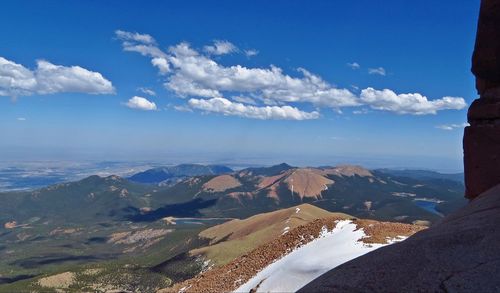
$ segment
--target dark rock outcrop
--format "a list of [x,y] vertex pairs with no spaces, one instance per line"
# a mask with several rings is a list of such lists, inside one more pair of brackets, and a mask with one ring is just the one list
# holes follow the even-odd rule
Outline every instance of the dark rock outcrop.
[[467,206],[446,218],[440,223],[416,234],[403,242],[384,247],[346,263],[326,273],[302,288],[299,292],[500,292],[500,217],[500,184],[475,199]]
[[500,183],[500,0],[482,0],[481,5],[475,46],[472,61],[472,71],[476,78],[476,87],[480,97],[473,102],[468,111],[468,121],[471,125],[465,128],[464,139],[464,154],[466,197],[472,199],[488,189]]
[[500,1],[496,0],[482,0],[481,5],[475,45],[472,60],[472,72],[482,84],[478,84],[478,90],[481,95],[483,93],[482,89],[485,88],[500,86]]

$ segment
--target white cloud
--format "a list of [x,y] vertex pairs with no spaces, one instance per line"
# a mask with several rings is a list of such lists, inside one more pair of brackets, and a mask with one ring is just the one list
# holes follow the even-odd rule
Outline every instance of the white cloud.
[[469,123],[464,123],[460,124],[447,124],[437,125],[436,128],[443,130],[448,130],[448,131],[460,128],[465,128],[463,127],[469,126]]
[[245,50],[244,52],[247,57],[252,57],[260,53],[259,52],[259,51],[255,49],[247,49],[249,50]]
[[223,97],[223,92],[232,92],[247,93],[278,102],[304,102],[311,103],[317,106],[342,107],[358,105],[356,96],[346,89],[338,89],[332,86],[317,76],[304,69],[298,69],[303,77],[292,77],[283,73],[282,69],[275,66],[268,68],[249,68],[239,65],[226,67],[192,49],[186,42],[170,48],[172,55],[168,57],[173,73],[166,82],[166,87],[182,97],[189,96],[195,96],[208,98]]
[[239,96],[233,96],[232,99],[237,102],[253,105],[257,105],[257,102],[253,99],[249,97]]
[[233,44],[227,41],[219,40],[215,40],[213,44],[214,45],[210,45],[204,46],[204,51],[210,54],[217,55],[223,55],[237,52],[238,48]]
[[120,30],[116,30],[115,32],[117,37],[120,39],[125,40],[129,40],[138,42],[146,44],[155,44],[156,42],[153,37],[147,34],[140,34],[135,32],[133,33]]
[[130,98],[126,104],[124,104],[128,107],[132,109],[136,109],[140,110],[149,111],[157,110],[157,107],[155,103],[150,101],[145,98],[139,96],[135,96],[131,98]]
[[158,68],[159,72],[163,75],[168,73],[170,71],[170,67],[166,58],[160,57],[156,57],[151,60],[152,65]]
[[389,89],[380,90],[376,90],[372,88],[367,88],[363,90],[362,89],[360,97],[363,103],[370,106],[372,109],[394,112],[400,114],[425,115],[430,114],[435,114],[440,110],[447,110],[449,109],[456,110],[464,109],[467,105],[464,99],[459,97],[444,97],[440,99],[433,100],[429,100],[424,96],[418,93],[398,94]]
[[99,72],[93,72],[78,66],[64,67],[66,66],[55,65],[47,61],[39,60],[37,63],[37,67],[35,74],[38,84],[38,92],[47,94],[63,92],[79,92],[93,94],[107,94],[114,93],[114,89],[110,81],[106,80]]
[[360,68],[360,65],[356,62],[352,62],[354,63],[347,63],[346,65],[352,69],[355,70]]
[[155,58],[158,57],[165,57],[166,55],[162,50],[157,47],[156,42],[153,37],[147,34],[143,34],[127,32],[125,31],[118,30],[114,32],[118,39],[122,41],[122,46],[125,51],[136,52],[140,53],[141,55]]
[[369,74],[373,74],[377,75],[386,76],[386,71],[383,67],[379,67],[377,68],[369,68],[368,71]]
[[[308,104],[319,110],[306,114],[318,113],[320,108],[327,107],[339,111],[345,107],[354,107],[367,106],[373,109],[394,112],[400,114],[411,114],[415,115],[436,114],[437,111],[449,109],[462,110],[466,105],[463,98],[445,97],[431,101],[419,93],[409,94],[397,94],[387,89],[382,91],[369,88],[362,90],[359,95],[346,88],[339,88],[305,69],[299,67],[297,75],[287,75],[281,68],[272,65],[266,68],[252,68],[237,64],[228,66],[222,65],[212,58],[212,55],[228,53],[238,49],[228,41],[219,41],[210,46],[205,46],[204,53],[191,47],[189,43],[183,42],[171,47],[165,52],[161,51],[152,38],[142,36],[121,34],[124,50],[138,52],[151,58],[153,63],[165,77],[164,86],[181,98],[193,98],[187,106],[211,112],[222,112],[227,115],[237,115],[251,118],[266,119],[274,119],[275,115],[261,115],[262,109],[294,109],[298,112],[304,104]],[[386,74],[385,69],[381,68],[370,69],[372,74]],[[349,64],[357,68],[358,63],[354,62]],[[237,112],[234,107],[246,110]],[[144,38],[145,42],[137,41]],[[364,109],[358,113],[364,113]],[[214,105],[218,106],[215,111]]]
[[32,71],[19,64],[0,57],[0,96],[9,96],[15,98],[19,96],[27,96],[35,94],[51,94],[68,92],[94,94],[114,94],[114,89],[112,83],[97,72],[90,71],[84,68],[77,66],[72,66],[68,67],[64,66],[56,65],[44,60],[38,60],[36,69]]
[[128,32],[120,30],[116,30],[115,34],[118,39],[122,41],[123,50],[133,52],[137,52],[144,56],[152,57],[151,64],[159,70],[160,74],[164,75],[170,71],[170,67],[168,62],[166,58],[166,53],[161,50],[157,45],[156,40],[151,36],[147,34],[143,34]]
[[15,120],[22,121],[26,121],[27,119],[23,117],[19,117]]
[[141,87],[137,89],[139,91],[150,96],[156,96],[156,92],[151,89],[143,87]]
[[219,113],[226,115],[237,116],[257,119],[296,120],[306,120],[319,118],[319,113],[315,111],[311,112],[305,112],[290,106],[269,106],[261,107],[245,105],[241,103],[236,103],[224,98],[213,98],[208,100],[202,99],[189,99],[188,104],[193,108],[198,109],[203,111]]

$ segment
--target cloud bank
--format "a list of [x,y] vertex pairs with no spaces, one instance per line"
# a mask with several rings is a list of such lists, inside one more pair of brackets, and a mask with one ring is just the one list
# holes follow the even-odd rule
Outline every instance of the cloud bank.
[[[375,110],[386,111],[399,114],[422,115],[434,114],[442,110],[458,110],[466,107],[465,99],[458,97],[448,97],[432,100],[418,93],[398,94],[389,89],[379,90],[366,88],[358,95],[345,88],[339,88],[304,68],[298,68],[294,75],[286,74],[281,68],[272,65],[266,68],[252,68],[237,64],[228,66],[222,65],[212,57],[238,52],[238,47],[227,41],[216,41],[200,50],[191,47],[190,43],[184,42],[170,47],[165,51],[161,50],[154,39],[149,35],[120,31],[116,31],[116,37],[121,40],[124,51],[136,52],[151,58],[151,62],[164,77],[164,86],[181,98],[188,98],[187,107],[207,112],[258,119],[288,119],[297,120],[316,119],[320,117],[319,108],[331,108],[338,112],[341,108],[365,106]],[[370,73],[385,75],[385,69],[381,68],[370,69]],[[319,109],[311,112],[303,111],[302,107],[307,106]],[[351,68],[359,68],[359,64],[351,63]]]
[[398,94],[389,89],[377,90],[369,87],[361,91],[360,98],[363,103],[370,106],[373,109],[394,112],[398,114],[406,114],[421,115],[436,114],[437,111],[450,109],[455,110],[459,110],[465,108],[467,105],[464,99],[459,97],[445,97],[431,101],[426,97],[418,93]]
[[22,65],[6,59],[0,56],[0,96],[9,96],[15,99],[16,97],[37,94],[44,95],[48,94],[65,93],[107,94],[113,94],[115,91],[111,82],[105,78],[99,73],[88,70],[79,66],[72,66],[68,67],[64,66],[56,65],[44,60],[38,60],[36,68],[32,71]]
[[290,106],[268,106],[260,107],[248,105],[241,103],[236,103],[224,98],[198,99],[191,98],[188,103],[192,108],[202,110],[208,112],[222,113],[224,115],[230,115],[265,120],[269,119],[284,120],[306,120],[319,118],[319,113],[315,111],[311,112],[305,112]]

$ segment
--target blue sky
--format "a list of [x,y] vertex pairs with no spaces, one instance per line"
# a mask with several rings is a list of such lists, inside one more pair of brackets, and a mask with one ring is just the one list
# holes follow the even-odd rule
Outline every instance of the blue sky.
[[341,163],[360,163],[368,166],[417,167],[452,171],[461,169],[462,152],[461,141],[467,106],[476,96],[473,79],[469,69],[475,34],[479,1],[424,1],[276,1],[122,1],[5,1],[0,10],[0,160],[88,159],[103,160],[135,160],[271,163],[283,161],[303,165],[323,165]]

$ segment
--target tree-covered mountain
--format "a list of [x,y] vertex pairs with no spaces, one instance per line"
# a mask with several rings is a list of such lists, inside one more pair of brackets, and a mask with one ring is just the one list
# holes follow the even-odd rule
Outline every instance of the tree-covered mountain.
[[[56,222],[60,221],[80,223],[104,221],[119,221],[152,222],[167,216],[183,217],[187,216],[228,217],[240,218],[255,214],[293,206],[298,204],[307,203],[332,211],[344,212],[358,217],[407,222],[419,220],[434,222],[446,214],[464,204],[462,183],[451,179],[408,176],[396,176],[380,170],[371,171],[358,166],[346,166],[311,168],[298,168],[283,164],[266,168],[250,168],[226,174],[227,168],[209,168],[211,172],[226,173],[222,175],[212,175],[190,176],[171,186],[161,186],[138,184],[117,176],[100,177],[92,176],[79,181],[54,185],[30,192],[17,192],[1,193],[0,221],[21,223],[35,217]],[[193,167],[194,173],[209,169],[179,165],[185,171]]]
[[220,165],[211,165],[189,164],[181,164],[176,166],[160,167],[151,169],[135,174],[129,178],[130,181],[149,184],[158,184],[163,182],[168,183],[174,183],[187,177],[206,175],[216,175],[234,172],[231,168]]
[[463,183],[464,181],[464,173],[440,173],[435,171],[425,170],[397,169],[377,169],[377,171],[383,173],[391,175],[397,177],[407,177],[417,179],[437,179],[452,180],[457,181]]
[[214,216],[243,217],[259,213],[292,206],[303,203],[308,203],[332,211],[344,212],[358,217],[407,222],[411,222],[420,220],[434,222],[446,214],[466,203],[463,197],[463,184],[455,180],[427,178],[397,177],[377,170],[373,171],[357,166],[346,166],[311,168],[296,168],[284,164],[267,168],[246,169],[230,174],[215,176],[200,176],[187,179],[166,190],[180,199],[215,200],[214,205],[200,210],[204,216]]

